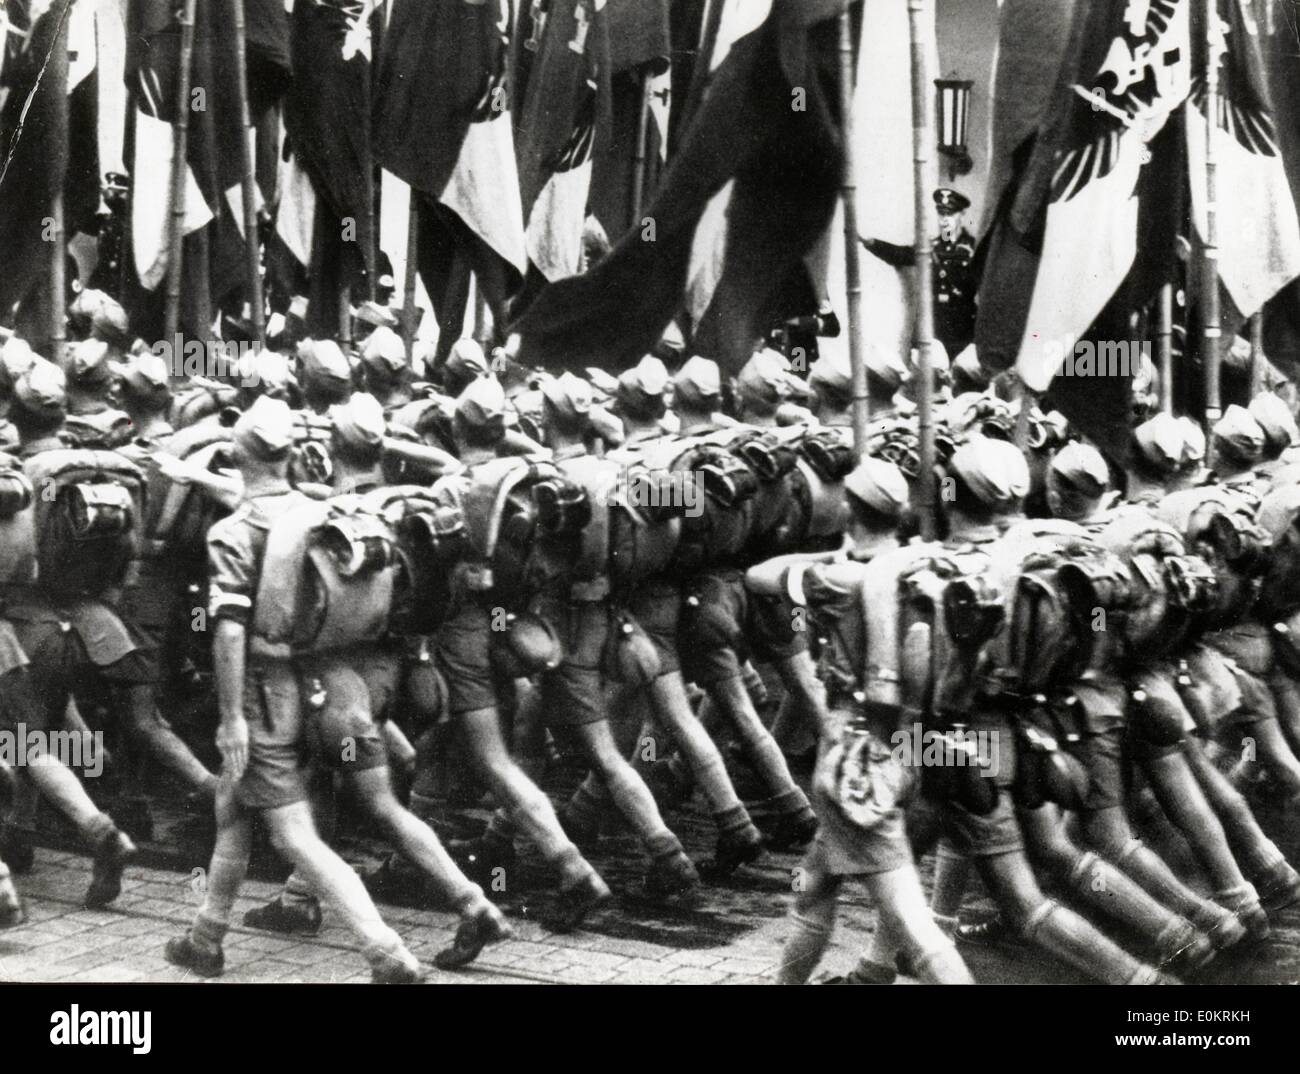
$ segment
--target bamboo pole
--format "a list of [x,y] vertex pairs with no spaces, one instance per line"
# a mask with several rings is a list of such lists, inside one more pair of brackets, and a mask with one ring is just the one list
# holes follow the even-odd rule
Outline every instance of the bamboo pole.
[[932,74],[929,69],[932,23],[927,17],[931,10],[927,0],[908,0],[911,47],[914,169],[915,226],[916,321],[914,335],[918,356],[918,374],[917,410],[921,457],[917,505],[923,538],[932,539],[935,534],[935,471],[936,456],[932,401],[933,386],[931,351],[934,330],[932,296],[931,164],[932,160],[934,91]]
[[638,227],[644,202],[648,156],[649,127],[651,114],[652,79],[650,70],[642,70],[641,97],[633,165],[631,201],[632,225]]
[[414,188],[408,188],[409,194],[408,225],[403,284],[403,306],[402,329],[408,365],[413,367],[414,343],[418,327],[415,323],[416,311],[416,290],[419,232],[419,221],[418,196]]
[[1158,368],[1160,384],[1160,406],[1163,413],[1173,414],[1173,362],[1172,347],[1173,325],[1173,283],[1166,283],[1160,288],[1157,312],[1158,317],[1157,328]]
[[863,342],[861,269],[857,219],[856,148],[853,108],[855,76],[851,13],[846,9],[840,16],[839,33],[840,67],[840,88],[845,147],[844,174],[841,191],[844,221],[849,347],[853,399],[852,410],[855,454],[861,459],[865,451],[870,410],[870,403]]
[[170,181],[170,204],[168,242],[167,282],[164,338],[170,345],[176,338],[179,331],[183,267],[183,252],[188,134],[194,31],[197,0],[185,0],[180,19],[181,36],[179,65],[176,89],[176,119],[173,125],[173,151]]
[[1202,44],[1206,58],[1205,87],[1206,136],[1205,145],[1206,231],[1203,237],[1201,296],[1203,369],[1205,376],[1205,423],[1208,430],[1222,415],[1220,346],[1221,330],[1218,260],[1217,161],[1218,119],[1220,95],[1217,0],[1202,0],[1205,15],[1206,39]]
[[49,304],[50,357],[57,365],[64,365],[66,336],[66,276],[65,263],[67,246],[65,234],[63,194],[68,154],[68,116],[67,93],[68,67],[68,19],[73,0],[66,0],[56,30],[45,78],[49,81],[45,91],[49,93],[50,107],[49,113],[57,159],[63,166],[55,166],[51,179],[49,214],[50,219]]
[[245,273],[250,309],[254,350],[260,350],[265,341],[265,313],[261,273],[261,257],[256,199],[256,180],[253,149],[250,139],[253,135],[248,96],[246,50],[246,29],[244,0],[230,0],[233,18],[234,46],[233,50],[237,116],[241,136],[240,143],[241,188],[246,258]]

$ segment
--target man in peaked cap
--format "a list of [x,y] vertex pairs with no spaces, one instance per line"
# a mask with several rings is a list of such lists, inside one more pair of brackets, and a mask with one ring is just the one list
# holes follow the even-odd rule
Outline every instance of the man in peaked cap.
[[969,198],[956,191],[948,188],[940,188],[933,193],[938,215],[939,234],[934,243],[932,256],[934,281],[935,335],[951,353],[959,353],[972,341],[974,329],[977,281],[973,266],[975,247],[975,238],[964,226],[963,214],[970,206]]
[[224,966],[222,945],[247,867],[251,847],[252,813],[259,813],[270,830],[273,843],[343,918],[359,938],[376,982],[413,982],[421,976],[419,965],[397,934],[384,923],[356,873],[321,840],[312,821],[300,758],[304,736],[303,711],[297,678],[287,649],[259,637],[257,599],[268,534],[274,522],[307,503],[288,483],[288,467],[293,440],[293,414],[283,401],[259,398],[234,425],[234,460],[243,477],[244,499],[237,511],[211,527],[207,540],[210,564],[210,611],[220,721],[216,738],[224,767],[216,804],[217,836],[202,905],[190,930],[166,943],[165,958],[202,976],[219,976]]

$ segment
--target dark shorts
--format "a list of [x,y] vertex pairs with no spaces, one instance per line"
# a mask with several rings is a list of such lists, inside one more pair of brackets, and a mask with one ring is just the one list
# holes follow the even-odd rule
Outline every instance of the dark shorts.
[[[372,695],[366,679],[351,658],[332,656],[302,658],[296,661],[304,707],[305,738],[310,755],[327,768],[340,771],[363,771],[387,766],[387,754],[382,737],[372,715]],[[360,653],[361,663],[371,665],[372,675],[377,672],[376,665],[382,662],[376,652]]]
[[244,696],[245,715],[249,730],[249,757],[245,773],[235,788],[235,799],[246,808],[260,810],[280,808],[307,799],[304,771],[304,732],[298,678],[289,662],[250,660],[247,666]]
[[702,687],[739,676],[742,664],[752,657],[761,662],[779,662],[808,649],[807,634],[792,602],[786,597],[752,595],[745,587],[742,573],[735,570],[720,570],[697,576],[685,589],[686,606],[682,612],[679,630],[679,645],[683,670],[687,677]]
[[454,715],[497,707],[497,694],[491,657],[492,629],[492,609],[484,603],[476,601],[464,601],[439,629],[436,639],[435,650],[447,687],[449,712]]
[[1087,785],[1082,806],[1084,812],[1096,812],[1122,806],[1124,801],[1124,784],[1127,690],[1119,678],[1107,678],[1103,680],[1076,683],[1073,691],[1083,712],[1079,727],[1080,737],[1075,743],[1066,742],[1065,746],[1083,765],[1087,774]]
[[604,701],[605,676],[602,669],[610,625],[610,608],[606,602],[589,602],[544,597],[535,602],[534,611],[546,619],[556,629],[564,648],[564,660],[557,669],[542,673],[540,678],[544,719],[553,727],[575,727],[597,723],[606,719],[608,714]]
[[677,645],[682,598],[679,586],[675,582],[653,579],[639,585],[627,604],[627,610],[649,637],[660,660],[661,675],[681,671]]
[[61,606],[38,598],[6,607],[6,615],[12,623],[17,640],[29,659],[39,690],[66,693],[87,676],[116,686],[147,685],[157,682],[153,668],[145,655],[148,643],[135,628],[121,620],[109,606],[100,601],[84,600]]

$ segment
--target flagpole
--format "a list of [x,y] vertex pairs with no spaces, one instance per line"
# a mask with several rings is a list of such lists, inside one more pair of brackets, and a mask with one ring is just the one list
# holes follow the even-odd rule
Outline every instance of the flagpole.
[[414,345],[417,329],[415,322],[416,308],[416,299],[415,294],[417,274],[419,230],[419,214],[416,190],[408,187],[409,196],[408,221],[403,286],[403,333],[408,365],[413,368]]
[[870,411],[869,389],[866,372],[862,329],[860,248],[857,223],[856,144],[853,104],[855,76],[851,13],[847,9],[839,16],[840,88],[844,135],[844,175],[841,189],[844,222],[849,352],[853,395],[852,414],[855,453],[860,459],[865,451]]
[[168,240],[167,284],[164,339],[170,344],[175,340],[179,330],[183,266],[183,253],[189,112],[194,33],[197,0],[186,0],[180,19],[181,35],[179,65],[176,92],[176,117],[173,127],[173,150],[170,183],[170,206]]
[[638,119],[632,181],[631,205],[633,226],[637,226],[643,206],[648,156],[648,141],[651,104],[652,82],[650,73],[647,69],[642,72],[640,111]]
[[261,260],[253,150],[250,142],[252,127],[248,96],[246,50],[246,26],[244,0],[230,0],[234,25],[234,73],[236,85],[237,120],[241,134],[240,145],[241,188],[246,256],[246,283],[248,290],[254,348],[261,349],[265,340],[265,315],[261,274]]
[[1173,283],[1167,282],[1159,289],[1157,338],[1160,390],[1160,407],[1163,413],[1173,414],[1173,360],[1172,349],[1173,319]]
[[49,211],[51,231],[49,274],[50,358],[60,366],[64,365],[66,334],[66,289],[65,268],[66,250],[63,195],[68,151],[68,112],[67,97],[68,65],[68,12],[75,0],[66,0],[57,25],[46,75],[49,82],[47,90],[51,95],[51,127],[57,158],[64,166],[55,168],[51,180]]
[[1216,46],[1218,13],[1216,0],[1203,0],[1206,30],[1205,117],[1206,129],[1205,152],[1206,211],[1206,231],[1203,237],[1201,304],[1203,334],[1203,365],[1205,376],[1205,421],[1207,429],[1218,421],[1222,414],[1220,371],[1221,314],[1219,297],[1217,193],[1217,138],[1220,82],[1219,77],[1219,54]]
[[1250,317],[1250,335],[1251,353],[1250,394],[1252,399],[1266,389],[1266,362],[1263,343],[1263,310]]
[[934,329],[932,298],[932,239],[929,225],[931,196],[930,173],[932,133],[933,77],[929,69],[927,0],[908,0],[911,47],[911,76],[914,162],[916,315],[914,337],[918,355],[918,375],[917,410],[920,445],[920,471],[918,483],[918,510],[923,538],[932,539],[935,533],[935,435],[932,410],[933,387],[931,349]]

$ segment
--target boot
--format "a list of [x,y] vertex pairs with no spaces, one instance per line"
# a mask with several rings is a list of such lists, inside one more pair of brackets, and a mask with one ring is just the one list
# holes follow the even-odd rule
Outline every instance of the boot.
[[742,804],[714,814],[714,819],[719,831],[713,858],[703,869],[704,875],[711,880],[721,880],[727,878],[740,867],[753,862],[762,855],[764,843],[762,834],[752,821]]
[[95,850],[92,866],[92,879],[84,900],[84,906],[88,909],[101,909],[115,900],[121,892],[121,879],[126,864],[135,858],[138,852],[134,843],[124,833],[113,827],[106,833]]
[[795,788],[771,800],[774,811],[766,820],[764,827],[766,848],[779,852],[803,846],[810,842],[816,834],[818,824],[816,816],[802,790]]
[[311,937],[318,935],[322,926],[322,912],[318,900],[313,897],[305,900],[286,903],[281,896],[263,905],[247,911],[242,920],[246,927],[283,934],[296,934]]
[[188,934],[167,941],[164,950],[164,958],[171,964],[195,973],[204,978],[220,977],[224,969],[224,955],[221,947],[211,948],[201,947],[193,941]]
[[687,899],[696,894],[700,886],[700,876],[693,863],[683,850],[678,849],[668,854],[658,856],[653,860],[644,882],[644,889],[647,895],[655,900]]
[[551,919],[551,930],[558,933],[567,933],[575,931],[592,911],[612,900],[612,894],[607,884],[593,871],[575,882],[562,886],[557,893],[556,906]]
[[511,938],[513,931],[502,913],[491,902],[483,902],[477,910],[462,918],[451,947],[438,952],[435,956],[434,963],[439,969],[450,970],[462,968],[475,960],[485,946]]

